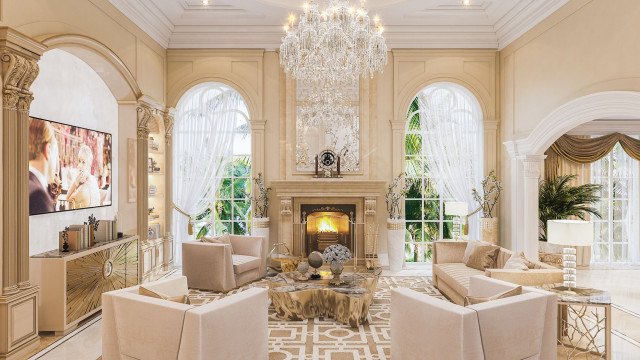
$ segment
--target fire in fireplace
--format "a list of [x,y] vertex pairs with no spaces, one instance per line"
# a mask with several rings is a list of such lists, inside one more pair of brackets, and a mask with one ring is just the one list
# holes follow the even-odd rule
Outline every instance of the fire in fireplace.
[[314,251],[323,251],[329,246],[336,244],[341,244],[353,251],[353,234],[351,230],[355,212],[355,205],[348,204],[340,205],[321,205],[311,204],[301,206],[301,220],[305,227],[305,247],[304,252],[308,254]]

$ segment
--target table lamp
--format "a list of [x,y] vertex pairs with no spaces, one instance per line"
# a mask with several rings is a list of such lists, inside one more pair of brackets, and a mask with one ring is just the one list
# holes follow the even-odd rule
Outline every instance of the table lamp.
[[594,237],[594,226],[591,222],[579,220],[549,220],[547,223],[547,242],[551,244],[555,244],[564,246],[563,253],[563,286],[570,290],[576,287],[576,249],[571,246],[588,246],[592,244]]
[[445,215],[454,216],[453,223],[453,228],[454,240],[460,240],[460,236],[462,232],[461,223],[461,217],[468,215],[468,207],[466,202],[445,202],[444,207],[444,211]]

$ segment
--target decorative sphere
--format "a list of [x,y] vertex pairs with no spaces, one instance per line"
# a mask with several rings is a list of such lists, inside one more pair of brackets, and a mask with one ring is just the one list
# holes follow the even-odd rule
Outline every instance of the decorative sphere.
[[309,263],[305,261],[301,261],[298,265],[297,270],[300,274],[306,274],[309,268]]
[[323,257],[321,253],[317,251],[315,251],[308,255],[308,262],[310,266],[316,269],[322,266],[324,261]]

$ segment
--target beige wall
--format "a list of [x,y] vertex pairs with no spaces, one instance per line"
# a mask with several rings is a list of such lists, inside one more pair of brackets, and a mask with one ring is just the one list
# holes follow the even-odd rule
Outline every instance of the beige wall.
[[[506,146],[502,148],[502,173],[505,184],[505,195],[502,202],[501,223],[501,236],[511,248],[520,246],[520,251],[529,242],[536,241],[533,228],[537,220],[529,217],[536,217],[537,189],[528,189],[536,183],[525,184],[526,180],[540,173],[541,160],[535,156],[540,153],[531,149],[536,146],[541,148],[545,132],[559,138],[568,123],[575,125],[580,109],[573,107],[571,117],[555,119],[553,124],[542,120],[569,102],[584,96],[609,91],[640,91],[640,44],[637,33],[640,10],[640,2],[636,0],[573,0],[500,52],[500,75],[502,127],[502,142],[508,142],[509,153]],[[531,209],[524,214],[517,211],[527,203],[531,203]],[[583,103],[584,113],[589,112],[590,100]],[[523,224],[532,231],[522,237]],[[615,103],[615,95],[608,97],[609,103]],[[577,122],[595,120],[587,117]],[[563,130],[554,134],[553,127]],[[625,97],[620,103],[630,103]],[[521,223],[519,218],[526,218]]]
[[609,90],[640,90],[640,43],[637,32],[640,15],[640,2],[636,0],[573,0],[500,52],[501,66],[503,125],[503,140],[525,138],[545,116],[566,102],[584,95]]
[[86,36],[103,44],[112,51],[133,75],[142,93],[161,103],[165,103],[165,50],[128,19],[106,0],[59,0],[53,1],[31,0],[2,0],[1,7],[0,26],[9,26],[33,38],[40,40],[56,35],[69,34]]
[[[483,109],[485,123],[486,159],[486,172],[496,168],[498,163],[498,145],[497,52],[492,50],[395,50],[389,53],[389,60],[384,73],[371,80],[362,80],[361,85],[361,161],[364,170],[356,175],[344,175],[351,179],[390,181],[403,168],[404,130],[406,110],[418,91],[431,83],[439,81],[453,81],[470,89],[477,97]],[[257,50],[169,50],[167,60],[167,104],[172,107],[176,105],[182,95],[192,86],[205,81],[220,81],[232,86],[241,93],[247,102],[252,120],[264,121],[263,144],[254,144],[253,173],[264,172],[267,182],[278,180],[302,180],[310,177],[293,172],[295,142],[294,117],[295,88],[282,72],[276,52]],[[380,223],[380,253],[386,253],[386,231],[384,226],[387,216],[384,199],[381,195],[378,202],[377,216]],[[270,227],[272,243],[278,239],[278,220],[280,216],[278,199],[272,194],[269,216],[272,220]],[[255,130],[252,135],[255,143],[257,134]]]

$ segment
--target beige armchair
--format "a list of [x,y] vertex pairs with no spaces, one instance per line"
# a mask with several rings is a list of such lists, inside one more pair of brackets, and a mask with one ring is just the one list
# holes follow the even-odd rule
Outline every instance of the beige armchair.
[[[391,289],[391,356],[395,359],[410,360],[414,359],[427,360],[451,359],[464,360],[556,359],[556,335],[557,299],[553,293],[524,287],[523,294],[464,307],[404,288]],[[470,295],[486,297],[514,288],[516,285],[482,276],[473,276],[470,281]]]
[[[137,294],[139,285],[125,289],[104,293],[102,297],[102,359],[107,360],[133,359],[150,360],[178,359],[191,360],[212,359],[221,360],[268,359],[268,298],[266,289],[253,288],[201,306],[195,306]],[[149,290],[171,296],[188,293],[186,277],[176,277],[142,285]]]
[[267,270],[268,243],[264,237],[229,235],[230,245],[197,241],[193,242],[183,242],[182,247],[182,274],[187,277],[189,288],[194,288],[225,292],[247,283],[265,277]]

